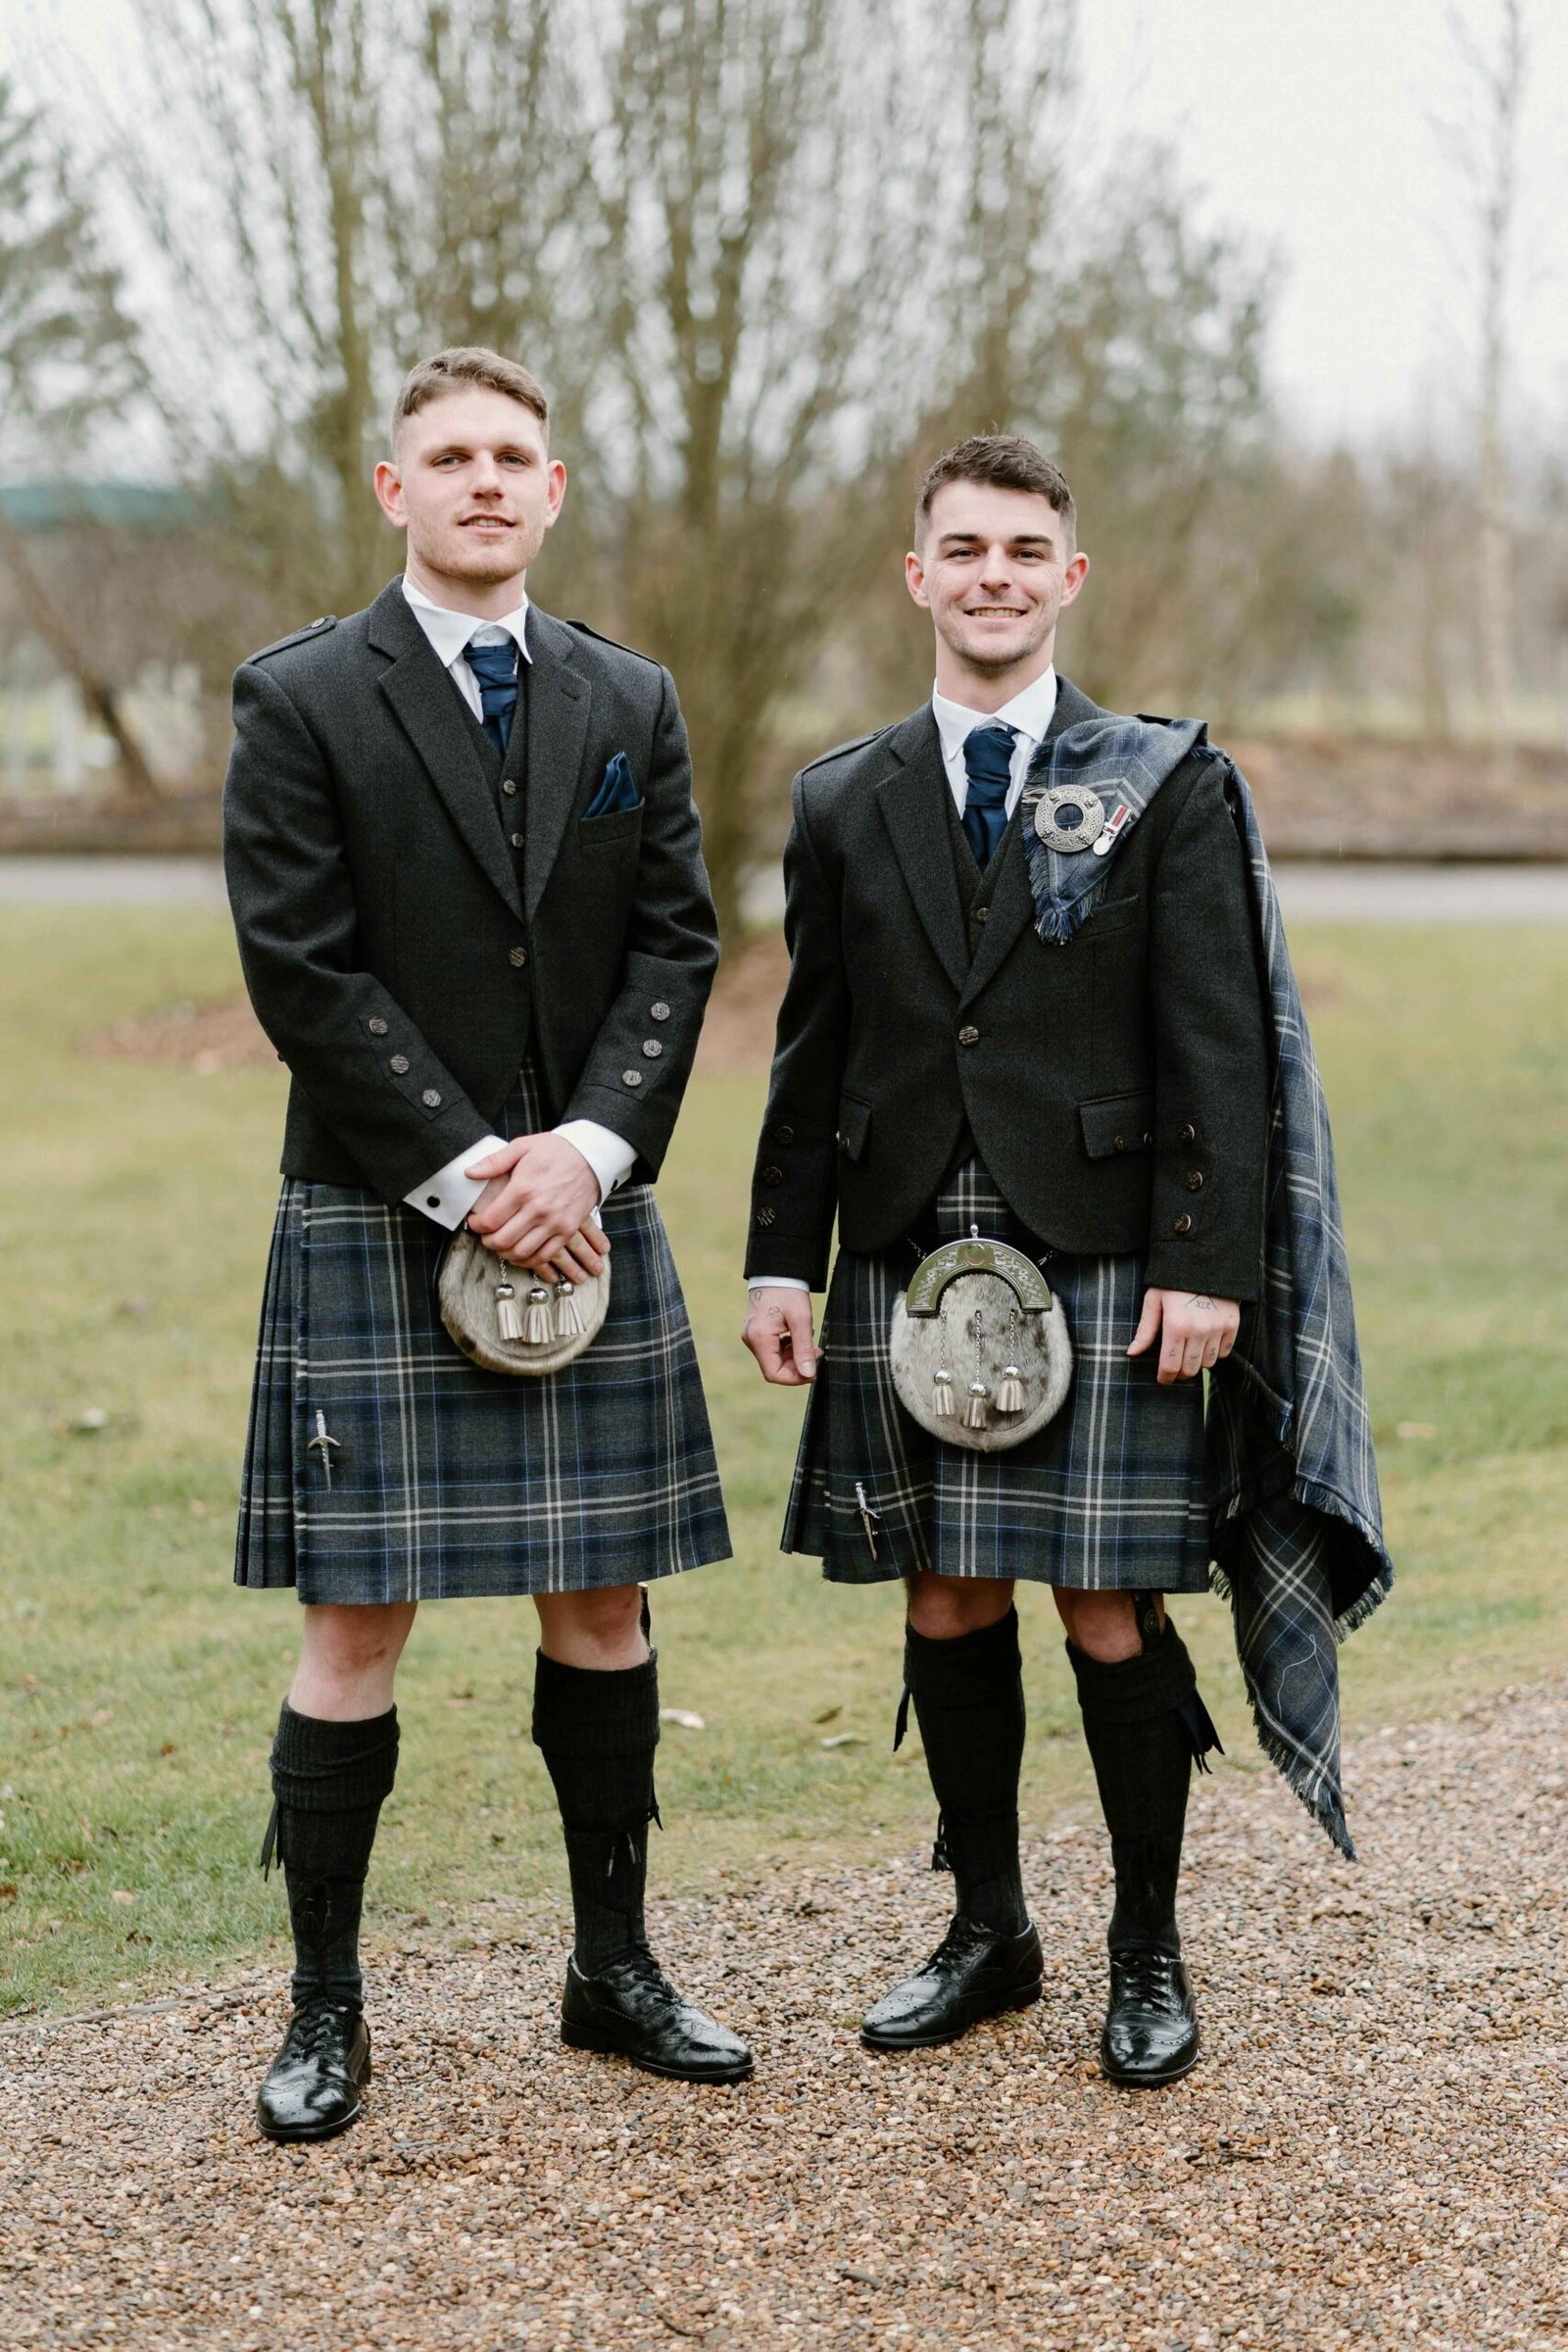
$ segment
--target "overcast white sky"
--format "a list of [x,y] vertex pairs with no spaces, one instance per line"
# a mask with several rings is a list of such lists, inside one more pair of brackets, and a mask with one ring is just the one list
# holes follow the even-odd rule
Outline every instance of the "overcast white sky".
[[[1082,37],[1088,112],[1100,153],[1133,152],[1129,130],[1172,136],[1188,175],[1206,187],[1215,216],[1244,225],[1282,253],[1284,271],[1275,309],[1274,379],[1288,408],[1322,435],[1399,430],[1427,405],[1436,424],[1452,423],[1469,374],[1468,344],[1474,306],[1458,275],[1468,235],[1462,193],[1440,154],[1431,120],[1457,113],[1462,85],[1444,0],[1082,0]],[[1541,434],[1568,440],[1568,9],[1560,0],[1527,0],[1534,59],[1524,147],[1524,259],[1514,311],[1520,412]],[[58,43],[114,82],[132,21],[128,0],[55,0],[45,16],[30,0],[0,0],[0,56],[35,61]],[[1494,32],[1498,0],[1457,0],[1462,17],[1484,42]]]

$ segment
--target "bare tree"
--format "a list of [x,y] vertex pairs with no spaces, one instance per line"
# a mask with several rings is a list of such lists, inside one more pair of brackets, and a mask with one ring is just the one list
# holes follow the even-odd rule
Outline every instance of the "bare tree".
[[[135,334],[122,307],[120,275],[103,258],[92,219],[64,154],[36,111],[24,105],[12,84],[0,75],[0,416],[5,422],[8,458],[37,464],[76,457],[87,429],[133,395],[141,380]],[[17,527],[0,512],[0,564],[10,573],[25,611],[90,710],[116,741],[126,797],[143,805],[157,798],[157,788],[139,744],[123,718],[118,696],[79,631],[70,625]]]
[[864,527],[866,505],[933,372],[919,300],[927,228],[914,178],[928,93],[898,37],[900,9],[874,0],[630,0],[603,65],[608,133],[597,152],[609,334],[591,410],[616,553],[608,570],[626,632],[674,666],[691,731],[708,858],[722,920],[731,925],[754,841],[779,707],[806,679],[824,636],[842,623],[885,551]]
[[509,10],[502,0],[140,0],[148,71],[162,93],[156,140],[126,124],[121,164],[164,271],[167,293],[154,342],[157,388],[177,448],[227,502],[230,541],[272,584],[283,618],[324,602],[345,611],[373,595],[399,557],[368,492],[392,390],[413,357],[443,342],[479,339],[529,352],[547,374],[570,307],[559,226],[582,169],[583,134],[573,139],[559,0]]
[[1467,112],[1459,124],[1441,126],[1445,144],[1467,191],[1474,238],[1477,385],[1475,406],[1478,472],[1477,616],[1490,762],[1495,776],[1504,777],[1512,764],[1512,582],[1509,469],[1506,427],[1510,329],[1518,222],[1520,143],[1529,71],[1524,0],[1501,0],[1496,35],[1493,45],[1484,47],[1455,9],[1448,10],[1449,28],[1466,79]]

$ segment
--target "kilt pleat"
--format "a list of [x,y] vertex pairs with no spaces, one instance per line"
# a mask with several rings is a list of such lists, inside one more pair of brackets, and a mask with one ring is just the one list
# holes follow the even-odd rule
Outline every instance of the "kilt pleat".
[[[1084,1590],[1207,1591],[1209,1549],[1201,1382],[1158,1386],[1153,1354],[1128,1359],[1146,1287],[1143,1256],[1048,1256],[1045,1270],[1067,1320],[1075,1356],[1072,1386],[1059,1415],[1014,1449],[987,1454],[942,1443],[916,1423],[897,1398],[888,1349],[893,1306],[916,1261],[907,1246],[877,1253],[839,1252],[821,1324],[824,1352],[808,1403],[782,1541],[784,1550],[819,1556],[830,1581],[866,1584],[924,1570],[953,1577],[1012,1578]],[[982,1166],[973,1161],[956,1173],[936,1204],[939,1237],[966,1235],[971,1225],[1039,1258],[1043,1248],[1014,1218]]]
[[[544,1377],[497,1375],[473,1365],[441,1324],[435,1282],[448,1235],[413,1208],[388,1206],[367,1192],[284,1179],[268,1269],[240,1506],[235,1577],[244,1586],[294,1586],[302,1601],[354,1603],[589,1590],[654,1580],[730,1555],[730,1544],[695,1348],[676,1271],[651,1187],[624,1186],[600,1212],[612,1247],[610,1312],[590,1348],[570,1365]],[[508,1105],[508,1133],[542,1124],[531,1093]]]

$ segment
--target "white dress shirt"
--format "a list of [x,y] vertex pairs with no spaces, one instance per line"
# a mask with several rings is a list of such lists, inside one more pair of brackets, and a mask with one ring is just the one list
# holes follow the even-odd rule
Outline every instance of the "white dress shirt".
[[1011,757],[1011,779],[1004,806],[1009,819],[1017,807],[1031,760],[1050,727],[1056,703],[1056,676],[1053,664],[996,712],[980,712],[933,689],[932,708],[938,729],[946,771],[957,812],[961,818],[967,803],[968,781],[963,759],[963,745],[968,735],[977,727],[1000,723],[1013,728],[1016,738]]
[[[405,576],[402,590],[434,652],[477,721],[483,718],[479,682],[466,657],[466,646],[515,641],[519,662],[532,660],[526,641],[528,601],[524,593],[514,611],[493,622],[438,605]],[[491,1134],[464,1151],[404,1197],[406,1201],[448,1230],[456,1230],[484,1191],[484,1182],[465,1175],[466,1166],[502,1148],[503,1139]],[[613,1131],[592,1120],[568,1120],[553,1130],[573,1145],[594,1171],[602,1200],[630,1174],[636,1150]]]
[[[964,739],[978,726],[1005,723],[1016,735],[1011,758],[1011,779],[1004,805],[1009,819],[1017,807],[1032,757],[1049,730],[1055,707],[1057,687],[1054,664],[995,712],[982,712],[953,700],[934,687],[930,702],[938,730],[945,769],[958,815],[963,815],[968,794],[968,779],[963,758]],[[750,1280],[749,1291],[764,1287],[808,1291],[810,1286],[800,1278],[760,1276]]]

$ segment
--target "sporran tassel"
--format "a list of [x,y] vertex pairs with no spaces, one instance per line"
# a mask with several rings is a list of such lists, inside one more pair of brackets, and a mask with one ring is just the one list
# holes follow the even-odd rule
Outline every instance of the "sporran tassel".
[[982,1382],[977,1381],[970,1384],[962,1418],[963,1426],[972,1431],[983,1431],[987,1426],[987,1410],[989,1392]]
[[952,1417],[955,1411],[955,1398],[952,1375],[947,1368],[938,1368],[933,1377],[933,1389],[932,1407],[935,1416],[941,1418]]
[[997,1398],[997,1408],[1000,1413],[1005,1415],[1017,1414],[1023,1410],[1024,1398],[1020,1369],[1016,1364],[1010,1364],[1004,1367]]
[[514,1343],[522,1339],[523,1333],[522,1319],[517,1305],[515,1290],[510,1280],[504,1276],[498,1284],[495,1295],[498,1332],[502,1342]]
[[555,1331],[558,1338],[577,1337],[584,1328],[576,1302],[575,1286],[568,1280],[563,1280],[557,1287],[555,1316]]
[[553,1337],[553,1322],[549,1291],[540,1285],[529,1290],[524,1328],[525,1343],[531,1346],[547,1345]]

